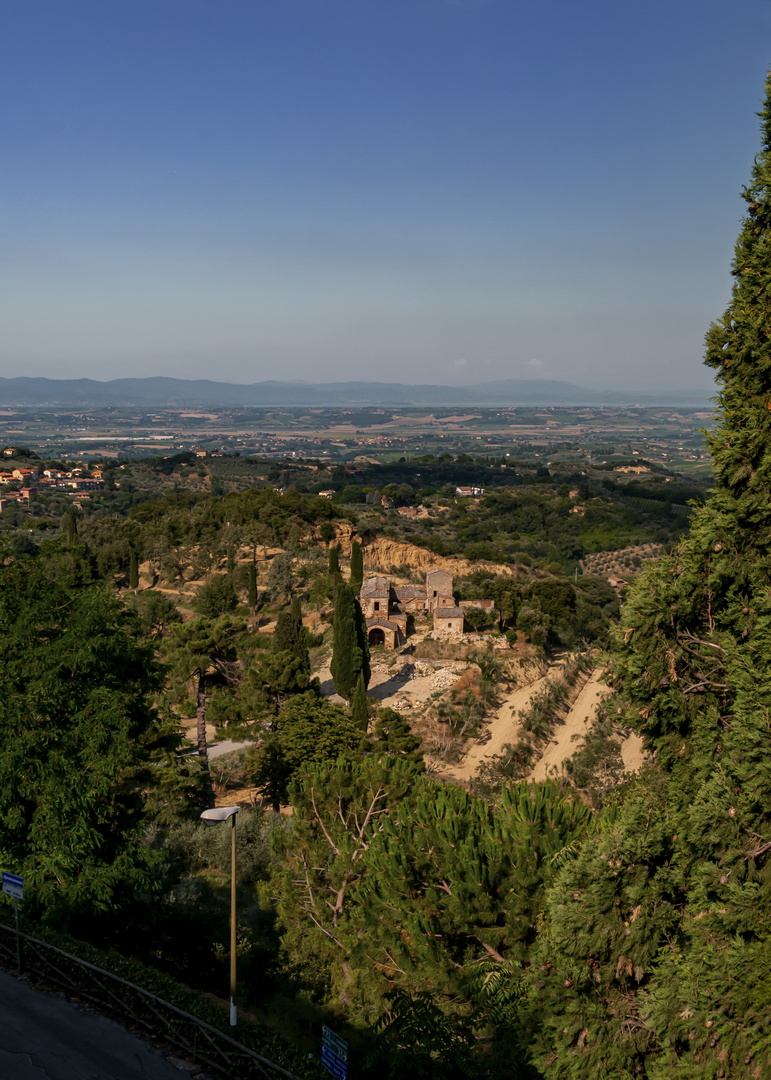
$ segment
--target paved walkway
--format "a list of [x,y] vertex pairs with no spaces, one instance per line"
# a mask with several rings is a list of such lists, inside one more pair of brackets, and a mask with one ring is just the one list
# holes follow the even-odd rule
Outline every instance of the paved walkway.
[[24,981],[0,970],[0,1076],[5,1080],[189,1080],[204,1076],[190,1063],[186,1069],[183,1062],[174,1062],[170,1055],[129,1033],[118,1024],[84,1006],[74,1004],[59,996],[34,989]]

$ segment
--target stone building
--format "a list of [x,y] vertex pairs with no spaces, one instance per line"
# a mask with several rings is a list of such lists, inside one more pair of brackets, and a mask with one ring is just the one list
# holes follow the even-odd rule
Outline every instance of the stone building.
[[439,607],[452,607],[455,603],[452,590],[453,584],[453,577],[449,572],[439,569],[427,570],[426,579],[425,594],[427,611],[434,611]]
[[359,593],[359,600],[365,619],[370,644],[396,648],[406,640],[408,615],[433,614],[434,633],[443,638],[458,638],[464,631],[464,608],[478,607],[490,612],[494,612],[494,600],[477,600],[463,601],[457,607],[453,595],[453,575],[444,570],[436,568],[427,571],[425,585],[393,585],[387,576],[372,576],[365,579]]
[[366,621],[369,644],[374,645],[383,645],[394,649],[406,639],[407,615],[393,595],[394,591],[388,578],[384,577],[370,577],[363,581],[359,595],[359,601]]
[[359,601],[365,619],[387,616],[390,604],[391,585],[389,578],[377,576],[364,579],[359,594]]
[[435,636],[448,639],[458,638],[462,635],[464,628],[464,613],[460,607],[443,607],[435,607],[433,621]]

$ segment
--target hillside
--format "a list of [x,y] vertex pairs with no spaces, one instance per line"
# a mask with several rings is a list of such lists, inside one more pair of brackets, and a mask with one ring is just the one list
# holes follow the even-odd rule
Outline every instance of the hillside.
[[0,379],[0,393],[4,404],[24,406],[136,406],[154,408],[189,406],[206,407],[229,406],[321,406],[424,405],[581,404],[626,403],[688,405],[706,405],[709,392],[696,388],[691,391],[629,392],[583,388],[567,382],[544,380],[511,380],[464,386],[422,385],[369,382],[339,382],[322,384],[270,381],[247,385],[238,385],[207,380],[183,380],[165,377],[120,379],[103,382],[88,379],[70,380],[19,377]]

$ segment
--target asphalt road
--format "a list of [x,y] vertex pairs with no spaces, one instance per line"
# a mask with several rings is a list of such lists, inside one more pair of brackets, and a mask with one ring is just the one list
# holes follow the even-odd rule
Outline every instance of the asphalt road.
[[155,1047],[126,1031],[118,1024],[83,1006],[71,1003],[62,997],[33,989],[24,981],[0,971],[0,1077],[4,1080],[191,1080],[193,1076],[203,1077],[192,1065],[186,1070],[181,1062],[176,1064]]

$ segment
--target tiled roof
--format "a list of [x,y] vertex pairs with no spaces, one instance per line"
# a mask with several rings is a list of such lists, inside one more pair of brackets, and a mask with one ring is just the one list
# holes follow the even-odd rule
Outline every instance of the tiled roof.
[[426,595],[426,591],[425,586],[410,586],[394,585],[393,590],[397,600],[401,601],[418,598],[424,599]]
[[382,577],[371,577],[364,580],[360,592],[360,596],[376,598],[377,597],[388,597],[390,590],[390,582],[388,578]]
[[376,616],[366,620],[366,626],[368,631],[377,627],[384,627],[393,630],[401,631],[402,627],[396,622],[381,616]]
[[463,610],[457,607],[440,607],[442,608],[437,608],[435,613],[438,618],[463,618]]

